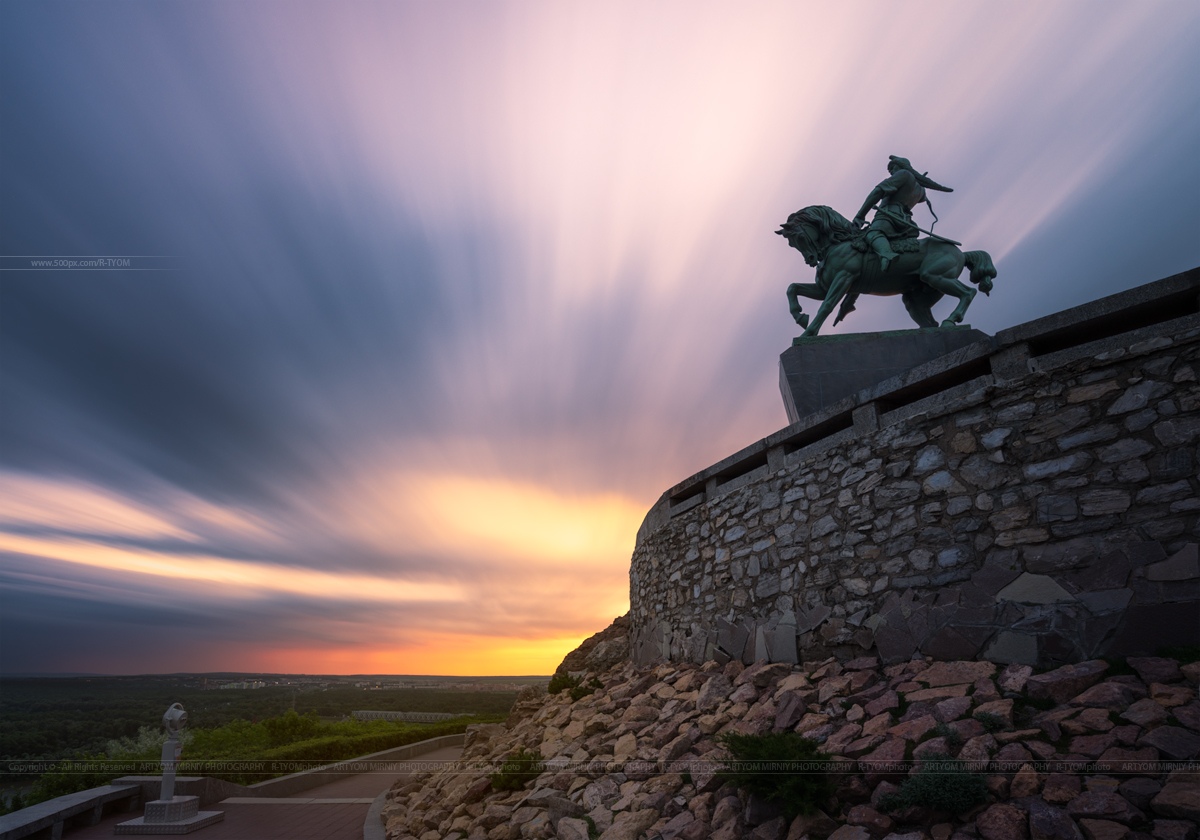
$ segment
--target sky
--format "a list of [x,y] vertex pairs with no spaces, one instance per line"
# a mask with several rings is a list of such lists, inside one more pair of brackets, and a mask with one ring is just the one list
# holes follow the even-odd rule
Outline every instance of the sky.
[[[990,253],[1000,271],[991,297],[977,296],[966,321],[989,333],[1200,265],[1200,6],[1192,0],[1021,2],[514,2],[4,1],[0,19],[0,673],[261,671],[297,673],[550,674],[568,651],[628,609],[628,566],[639,522],[664,489],[788,423],[778,389],[778,357],[797,333],[783,292],[814,273],[774,230],[800,206],[826,203],[850,218],[897,154],[955,192],[933,194],[938,232]],[[897,298],[866,299],[832,334],[912,327]],[[33,258],[126,258],[106,268],[37,269]]]

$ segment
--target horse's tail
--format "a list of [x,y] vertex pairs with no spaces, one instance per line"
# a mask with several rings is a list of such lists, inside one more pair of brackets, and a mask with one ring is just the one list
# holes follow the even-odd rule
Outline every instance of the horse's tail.
[[984,250],[964,252],[965,264],[970,270],[969,280],[980,288],[985,294],[989,294],[993,287],[993,281],[998,273],[989,254]]

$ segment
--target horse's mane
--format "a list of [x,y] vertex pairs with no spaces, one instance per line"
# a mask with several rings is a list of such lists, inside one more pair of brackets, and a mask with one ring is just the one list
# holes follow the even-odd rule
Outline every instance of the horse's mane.
[[829,248],[861,237],[865,234],[851,222],[835,210],[827,206],[813,205],[792,213],[776,233],[787,237],[790,244],[798,248],[796,237],[805,229],[809,229],[814,240],[812,244],[817,250],[817,258],[822,259]]
[[830,245],[848,241],[861,236],[862,232],[840,213],[830,207],[821,205],[815,205],[804,208],[793,215],[817,225],[828,239]]

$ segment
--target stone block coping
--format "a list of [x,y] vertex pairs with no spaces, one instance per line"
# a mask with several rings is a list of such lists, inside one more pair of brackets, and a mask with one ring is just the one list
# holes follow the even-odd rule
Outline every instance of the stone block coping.
[[90,824],[97,824],[102,817],[104,808],[108,804],[125,800],[130,811],[136,807],[141,795],[141,787],[135,784],[114,784],[65,795],[21,809],[8,815],[0,816],[0,840],[18,840],[49,828],[52,840],[60,839],[67,819],[89,813]]

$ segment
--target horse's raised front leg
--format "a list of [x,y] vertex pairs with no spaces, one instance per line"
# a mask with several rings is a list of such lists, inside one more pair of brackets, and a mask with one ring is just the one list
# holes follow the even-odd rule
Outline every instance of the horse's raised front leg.
[[818,335],[821,327],[829,315],[850,289],[855,275],[850,271],[843,269],[836,274],[823,298],[822,302],[815,317],[803,334],[804,338]]
[[804,313],[797,297],[802,296],[816,300],[824,300],[824,293],[820,286],[813,284],[793,283],[788,286],[787,293],[789,304],[789,309],[796,323],[807,329],[809,322],[809,316]]

